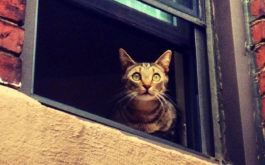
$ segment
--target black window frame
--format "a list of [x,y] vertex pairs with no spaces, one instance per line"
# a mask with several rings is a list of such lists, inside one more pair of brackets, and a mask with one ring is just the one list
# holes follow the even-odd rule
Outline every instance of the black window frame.
[[[211,158],[210,153],[212,152],[208,133],[211,132],[211,128],[208,123],[213,121],[213,127],[218,127],[218,122],[213,117],[218,111],[218,103],[216,93],[215,95],[216,90],[215,73],[214,74],[215,66],[213,56],[213,52],[211,48],[212,42],[207,39],[212,35],[210,20],[209,5],[210,1],[206,0],[202,7],[208,6],[206,12],[206,17],[203,16],[200,18],[184,13],[172,8],[157,4],[147,0],[143,0],[141,1],[188,21],[194,24],[194,39],[195,43],[197,77],[198,77],[197,83],[198,83],[199,100],[200,118],[202,138],[202,153],[192,150],[182,146],[150,135],[140,131],[138,131],[123,125],[93,114],[85,112],[79,109],[36,95],[33,90],[34,78],[34,59],[36,39],[37,23],[38,0],[35,0],[27,4],[27,12],[25,26],[26,32],[24,49],[22,54],[23,62],[23,73],[23,78],[22,82],[23,84],[21,91],[27,94],[45,104],[57,107],[65,111],[82,117],[126,131],[130,133],[167,144],[181,149],[207,158]],[[90,0],[90,2],[83,0],[71,0],[74,2],[79,2],[79,4],[87,7],[93,10],[97,10],[104,13],[97,5],[94,6],[90,4],[97,4],[98,0]],[[221,153],[218,137],[215,135],[219,133],[214,132],[215,158],[219,159]],[[159,37],[164,37],[163,34],[158,31],[157,35],[162,35]],[[128,20],[120,20],[127,22]],[[210,45],[208,48],[206,44]],[[212,113],[208,112],[212,110]],[[208,115],[212,114],[212,117]],[[208,20],[206,19],[208,15]]]

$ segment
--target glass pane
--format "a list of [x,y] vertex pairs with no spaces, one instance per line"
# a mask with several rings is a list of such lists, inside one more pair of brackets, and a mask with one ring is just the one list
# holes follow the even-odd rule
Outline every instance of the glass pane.
[[177,18],[173,16],[170,14],[158,9],[148,5],[136,0],[113,0],[115,1],[129,7],[146,14],[160,20],[176,26],[177,24]]
[[197,17],[201,15],[200,14],[198,8],[199,0],[155,0],[161,3],[162,4],[164,4],[173,8],[180,11]]
[[165,0],[176,4],[180,4],[191,9],[193,8],[193,0]]
[[194,2],[198,1],[196,0],[155,0],[160,2],[166,4],[172,7],[179,6],[181,5],[190,9],[193,9],[194,4],[195,4]]

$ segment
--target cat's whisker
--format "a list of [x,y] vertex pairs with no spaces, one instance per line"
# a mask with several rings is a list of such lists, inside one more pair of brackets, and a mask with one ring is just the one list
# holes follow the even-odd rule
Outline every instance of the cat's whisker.
[[126,101],[127,104],[129,102],[137,96],[137,93],[135,92],[130,91],[126,91],[124,96],[120,99],[118,103],[123,103],[121,102]]
[[166,89],[166,90],[166,91],[162,93],[164,96],[168,98],[173,100],[173,99],[170,95],[166,94],[172,91],[168,89]]
[[156,95],[155,96],[159,102],[162,108],[163,106],[164,108],[163,103],[160,98]]
[[129,102],[134,99],[137,95],[137,92],[131,92],[130,97],[131,98],[127,101]]
[[126,100],[127,100],[127,96],[125,94],[124,96],[119,98],[116,102],[116,104],[120,104]]
[[163,102],[164,103],[166,103],[166,100],[163,95],[160,94],[158,95]]
[[164,93],[160,94],[165,98],[172,104],[176,107],[177,106],[175,102],[176,101],[172,101],[174,100],[168,95]]
[[162,96],[159,94],[157,94],[156,97],[156,99],[157,97],[162,107],[163,109],[165,104],[166,103]]
[[120,104],[124,101],[129,102],[125,100],[128,100],[131,96],[130,97],[131,94],[126,91],[125,90],[117,102],[119,104]]
[[112,96],[111,101],[116,101],[125,96],[126,94],[127,96],[126,91],[124,88],[119,88],[121,89],[117,90],[116,94],[115,94]]

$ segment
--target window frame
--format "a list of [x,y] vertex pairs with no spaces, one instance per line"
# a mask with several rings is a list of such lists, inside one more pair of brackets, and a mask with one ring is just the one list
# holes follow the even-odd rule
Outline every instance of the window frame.
[[198,7],[199,17],[185,13],[171,7],[156,0],[138,0],[145,3],[162,10],[167,12],[178,17],[188,21],[195,24],[196,25],[200,27],[206,27],[207,21],[205,16],[206,16],[205,10],[203,10],[207,7],[208,8],[208,6],[206,6],[206,3],[204,3],[208,0],[199,0],[202,8]]
[[198,5],[197,0],[192,0],[192,8],[187,7],[184,5],[177,3],[170,2],[169,0],[153,0],[156,1],[158,3],[166,5],[182,12],[190,15],[196,17],[200,17]]
[[[168,141],[128,127],[99,116],[83,111],[77,108],[66,105],[37,95],[33,93],[34,77],[34,60],[37,30],[38,0],[34,0],[27,3],[26,21],[24,26],[26,35],[25,36],[25,40],[24,49],[22,54],[23,62],[22,81],[23,85],[21,91],[38,100],[43,103],[51,106],[62,107],[63,111],[93,120],[119,129],[146,138],[157,141],[162,143],[203,157],[209,159],[213,158],[208,154],[212,152],[208,143],[209,141],[207,133],[211,127],[206,123],[209,123],[209,118],[213,117],[215,158],[218,159],[222,159],[222,146],[218,136],[216,136],[220,133],[219,124],[215,117],[218,112],[218,101],[216,93],[217,90],[215,70],[215,65],[213,53],[212,26],[211,21],[210,0],[205,0],[205,18],[197,18],[168,7],[158,5],[148,0],[139,0],[141,1],[179,17],[189,21],[194,24],[194,33],[196,42],[201,44],[196,44],[195,50],[197,60],[196,61],[196,65],[198,80],[198,95],[203,99],[199,99],[199,107],[201,115],[206,118],[200,118],[200,122],[202,126],[202,153]],[[210,117],[208,112],[211,110],[212,116]],[[209,84],[209,87],[205,87],[205,84]],[[79,0],[71,0],[75,2]],[[207,48],[205,47],[207,42]],[[209,73],[207,70],[209,67]]]

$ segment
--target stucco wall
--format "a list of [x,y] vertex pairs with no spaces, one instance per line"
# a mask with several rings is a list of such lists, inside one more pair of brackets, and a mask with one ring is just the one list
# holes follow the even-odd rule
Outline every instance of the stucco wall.
[[162,147],[135,136],[124,133],[115,129],[92,122],[81,119],[63,112],[46,107],[29,97],[17,91],[4,86],[0,86],[0,138],[0,164],[20,165],[25,164],[85,164],[137,164],[164,164],[168,165],[172,164],[177,165],[187,164],[194,165],[208,165],[215,164],[197,157],[195,157],[188,153],[172,149]]

